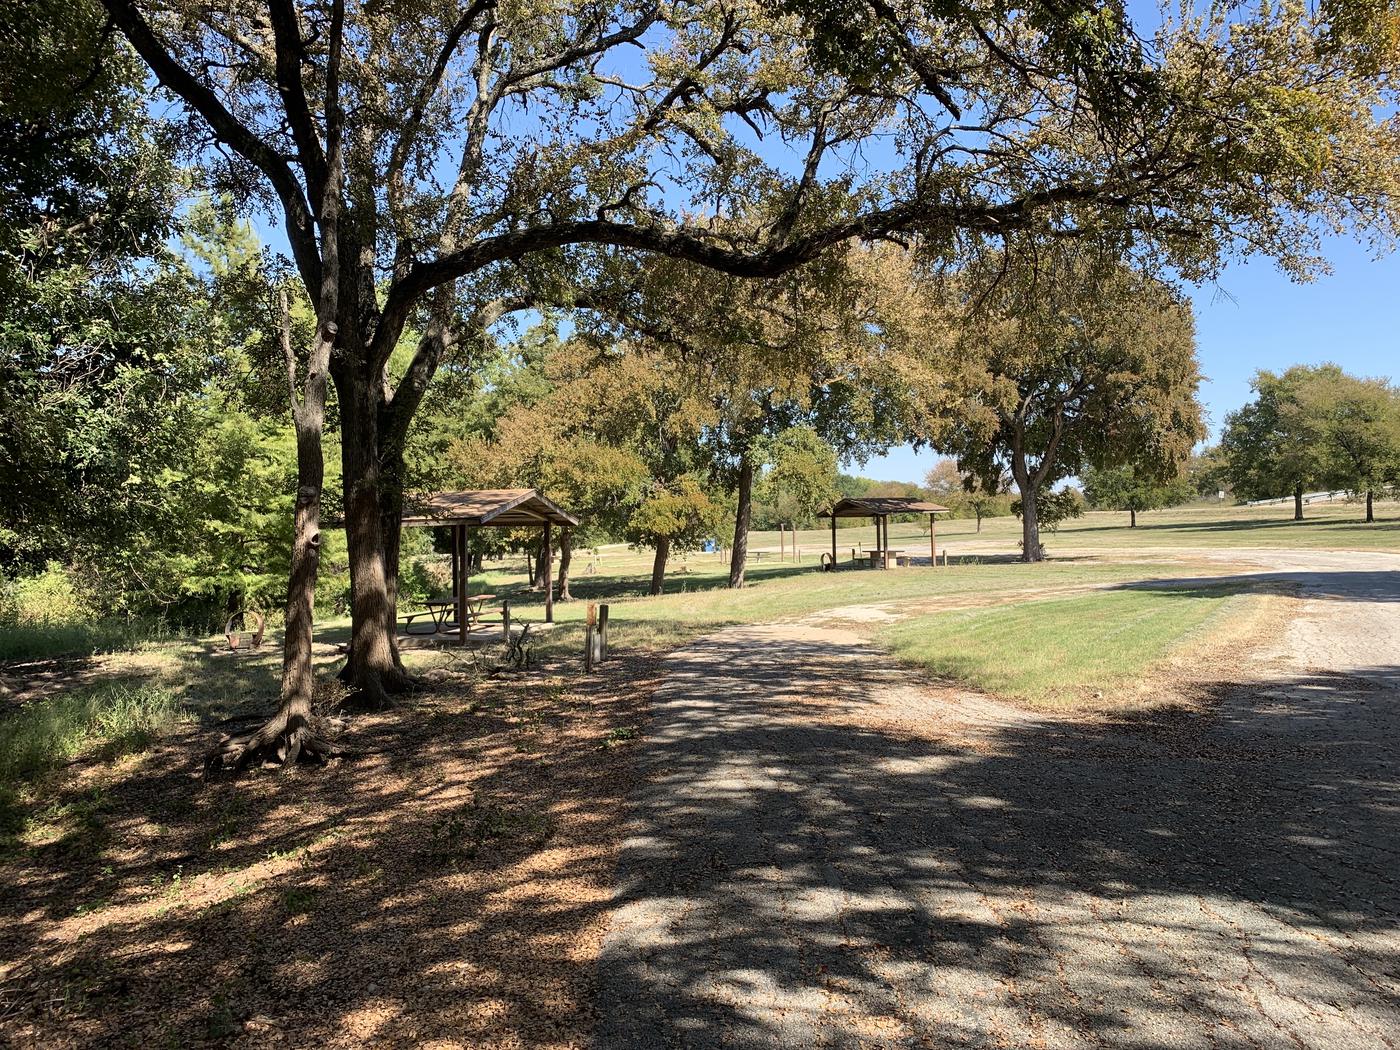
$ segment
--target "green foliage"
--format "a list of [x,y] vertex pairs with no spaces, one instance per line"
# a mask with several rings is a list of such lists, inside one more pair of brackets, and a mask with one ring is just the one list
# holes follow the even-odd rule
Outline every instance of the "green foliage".
[[754,515],[755,526],[761,528],[787,523],[806,528],[815,523],[817,513],[832,506],[840,496],[837,489],[837,464],[835,454],[814,430],[806,427],[794,427],[782,432],[764,447],[763,456],[770,464],[757,487]]
[[4,581],[0,596],[0,626],[39,626],[76,624],[93,615],[94,611],[79,593],[70,576],[58,562],[49,562],[41,572],[31,576]]
[[1110,468],[1088,468],[1082,478],[1085,498],[1093,509],[1130,511],[1134,514],[1180,504],[1194,498],[1196,491],[1191,479],[1184,473],[1165,482],[1152,475],[1144,475],[1132,464]]
[[633,544],[654,547],[662,540],[669,541],[671,551],[675,553],[697,550],[705,540],[721,530],[730,512],[729,507],[710,493],[699,476],[687,475],[679,478],[667,486],[654,489],[640,505],[627,523],[624,536]]
[[[1040,490],[1036,495],[1036,516],[1039,529],[1054,533],[1063,522],[1081,516],[1085,510],[1086,502],[1084,496],[1077,488],[1066,487],[1058,490]],[[1023,499],[1013,499],[1010,504],[1010,512],[1019,519],[1023,516]]]
[[106,758],[143,749],[164,729],[183,715],[179,700],[168,691],[154,687],[120,684],[82,691],[62,693],[49,699],[30,703],[0,721],[0,785],[29,779],[99,745]]
[[1345,373],[1335,366],[1325,365],[1316,370],[1312,380],[1304,385],[1298,396],[1304,415],[1317,420],[1324,437],[1326,463],[1323,472],[1330,482],[1358,493],[1381,490],[1400,482],[1400,393],[1388,380],[1358,378]]
[[1227,415],[1220,445],[1225,472],[1236,495],[1246,500],[1275,498],[1328,484],[1332,462],[1327,453],[1327,420],[1306,393],[1321,378],[1322,370],[1309,366],[1294,366],[1279,375],[1268,371],[1257,372],[1253,382],[1255,400]]

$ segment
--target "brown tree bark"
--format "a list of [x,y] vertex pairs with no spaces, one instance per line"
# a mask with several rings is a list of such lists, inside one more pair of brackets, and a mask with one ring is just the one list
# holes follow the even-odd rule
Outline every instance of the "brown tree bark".
[[560,543],[560,556],[558,578],[559,592],[557,597],[561,600],[573,600],[569,590],[569,573],[571,564],[572,548],[572,531],[569,527],[561,530]]
[[549,553],[547,540],[542,537],[534,552],[530,584],[530,590],[535,591],[543,591],[546,579],[546,563]]
[[390,706],[392,695],[408,690],[413,684],[399,660],[396,641],[396,602],[391,585],[389,548],[385,518],[394,518],[392,564],[396,585],[401,491],[383,478],[378,421],[368,382],[353,367],[336,370],[337,388],[341,405],[356,405],[350,412],[342,408],[342,458],[345,523],[350,574],[352,630],[349,653],[340,677],[354,690],[349,702],[374,708]]
[[751,520],[753,468],[749,455],[746,451],[740,458],[737,491],[737,506],[728,587],[739,588],[744,585],[748,537]]
[[649,594],[654,595],[659,595],[663,593],[665,572],[671,542],[669,538],[659,538],[656,544],[652,575]]
[[1039,562],[1044,559],[1039,539],[1038,507],[1035,503],[1041,477],[1030,472],[1018,440],[1012,459],[1012,474],[1021,498],[1023,540],[1021,561],[1028,563]]
[[1130,512],[1130,528],[1136,528],[1136,508],[1129,508]]
[[1022,500],[1023,552],[1021,560],[1028,563],[1039,562],[1044,559],[1039,539],[1038,513],[1036,505],[1035,492],[1032,488],[1029,493],[1022,491]]
[[1303,511],[1303,495],[1304,487],[1299,484],[1294,486],[1294,513],[1293,520],[1298,521],[1304,520]]
[[327,382],[326,371],[337,328],[331,321],[320,325],[309,357],[303,397],[297,398],[296,363],[291,347],[290,317],[283,297],[283,346],[289,372],[298,466],[298,484],[294,512],[294,533],[287,598],[283,661],[279,706],[273,717],[252,735],[242,739],[227,738],[206,758],[206,776],[228,764],[238,771],[253,763],[278,762],[289,768],[300,759],[323,760],[339,752],[316,733],[312,704],[314,692],[314,667],[312,659],[315,589],[320,557],[320,515],[324,476],[322,439]]
[[1373,491],[1369,488],[1366,492],[1366,516],[1365,520],[1367,524],[1375,522],[1373,507]]

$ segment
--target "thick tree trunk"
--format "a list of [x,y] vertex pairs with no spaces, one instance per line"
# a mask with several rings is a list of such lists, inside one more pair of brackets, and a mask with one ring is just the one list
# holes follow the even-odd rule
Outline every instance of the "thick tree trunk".
[[1373,498],[1373,491],[1369,489],[1366,492],[1366,523],[1374,523]]
[[206,758],[206,777],[228,763],[237,771],[253,763],[278,762],[289,768],[300,759],[323,760],[338,753],[336,748],[316,735],[313,716],[314,668],[312,657],[315,590],[320,554],[320,515],[324,476],[322,437],[326,391],[325,368],[335,333],[334,325],[327,325],[319,332],[310,358],[304,398],[298,400],[295,389],[295,362],[291,355],[289,330],[284,331],[284,345],[293,379],[293,418],[296,432],[298,483],[294,512],[294,531],[287,598],[283,663],[279,707],[272,719],[246,739],[226,739]]
[[1298,521],[1303,521],[1303,485],[1295,485],[1293,496],[1294,496],[1294,515],[1293,520]]
[[1022,561],[1027,563],[1043,561],[1043,557],[1039,537],[1038,513],[1035,498],[1035,493],[1033,489],[1028,493],[1023,489],[1021,494],[1023,537],[1023,548]]
[[982,525],[983,514],[980,509],[976,511],[976,531],[980,533]]
[[569,573],[571,564],[572,546],[572,529],[565,528],[561,531],[560,542],[560,556],[558,578],[559,600],[573,600],[569,590]]
[[[351,583],[352,633],[349,654],[340,678],[354,690],[353,701],[372,707],[388,706],[391,694],[404,692],[413,685],[397,657],[395,603],[391,590],[390,571],[397,575],[397,550],[390,564],[385,526],[386,513],[397,518],[402,497],[399,479],[382,471],[377,410],[370,387],[356,374],[352,366],[337,372],[337,388],[342,408],[342,457],[345,522]],[[398,529],[396,522],[394,542],[397,548]]]
[[1130,508],[1130,528],[1136,528],[1136,511],[1134,508]]
[[748,536],[751,522],[753,469],[751,460],[747,452],[740,457],[734,539],[731,554],[729,581],[729,588],[740,588],[744,584]]
[[663,593],[664,580],[667,560],[669,555],[670,538],[662,538],[657,541],[649,594],[656,595]]
[[549,553],[547,540],[542,538],[535,552],[531,575],[530,590],[535,591],[541,591],[545,588],[546,572],[546,563]]

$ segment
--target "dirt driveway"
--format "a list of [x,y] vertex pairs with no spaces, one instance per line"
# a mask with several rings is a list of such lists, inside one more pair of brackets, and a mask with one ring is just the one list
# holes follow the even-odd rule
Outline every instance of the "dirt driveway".
[[1299,614],[1287,632],[1231,677],[1226,701],[1210,715],[1129,725],[1035,716],[973,695],[911,686],[854,632],[806,623],[736,629],[710,636],[676,654],[655,699],[645,758],[652,781],[635,802],[636,821],[619,869],[618,906],[602,959],[599,1047],[1235,1047],[1368,1048],[1400,1045],[1400,555],[1197,551],[1189,555],[1252,562],[1261,581],[1287,579],[1299,588]]

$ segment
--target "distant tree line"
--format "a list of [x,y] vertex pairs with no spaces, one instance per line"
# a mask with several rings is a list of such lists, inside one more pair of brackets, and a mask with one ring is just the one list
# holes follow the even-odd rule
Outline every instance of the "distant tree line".
[[1227,416],[1219,445],[1207,453],[1207,485],[1216,481],[1242,501],[1292,497],[1294,520],[1304,519],[1304,493],[1319,490],[1345,490],[1365,500],[1365,522],[1374,522],[1374,497],[1400,486],[1400,392],[1388,379],[1355,377],[1331,363],[1314,366],[1298,365],[1279,373],[1260,371],[1253,380],[1254,400]]

